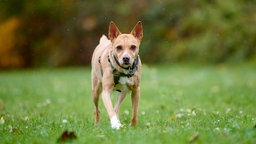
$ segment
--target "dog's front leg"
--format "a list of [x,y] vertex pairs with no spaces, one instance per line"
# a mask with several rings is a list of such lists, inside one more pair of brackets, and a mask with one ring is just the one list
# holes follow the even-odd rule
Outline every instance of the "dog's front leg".
[[140,87],[138,87],[132,91],[132,113],[131,126],[135,126],[137,123],[138,111],[138,107],[140,96]]
[[104,105],[107,111],[110,118],[111,126],[114,129],[119,129],[121,126],[121,124],[114,109],[112,105],[112,102],[110,97],[112,89],[105,89],[107,88],[103,89],[102,97]]
[[120,92],[117,99],[114,110],[115,110],[116,113],[119,118],[119,113],[120,105],[124,99],[126,95],[126,93],[124,92]]

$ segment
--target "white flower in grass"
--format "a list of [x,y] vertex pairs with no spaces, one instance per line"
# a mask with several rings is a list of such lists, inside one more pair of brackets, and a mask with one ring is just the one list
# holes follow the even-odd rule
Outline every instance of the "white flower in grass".
[[243,113],[242,109],[241,111],[240,109],[239,114],[242,115]]
[[4,124],[5,122],[4,118],[2,116],[0,119],[0,124]]
[[193,109],[187,109],[186,111],[189,116],[191,115],[195,116],[196,115],[195,108],[191,108]]
[[176,120],[178,118],[182,118],[184,115],[182,113],[178,113],[178,114],[170,116],[170,120]]
[[217,127],[213,130],[218,131],[220,131],[220,129],[221,128]]
[[51,100],[50,99],[46,99],[45,104],[45,105],[49,105],[51,102]]
[[62,121],[63,124],[68,123],[68,120],[65,119],[63,120]]
[[179,113],[175,115],[177,119],[178,118],[182,118],[183,116],[183,114]]
[[226,110],[226,114],[231,112],[231,108],[229,108]]
[[143,111],[140,113],[143,115],[145,115],[145,112]]
[[192,115],[195,116],[196,114],[196,112],[194,111],[192,111]]
[[28,115],[27,117],[26,115],[24,118],[24,121],[28,121],[29,119]]
[[124,110],[124,113],[127,115],[129,115],[129,111],[128,110]]

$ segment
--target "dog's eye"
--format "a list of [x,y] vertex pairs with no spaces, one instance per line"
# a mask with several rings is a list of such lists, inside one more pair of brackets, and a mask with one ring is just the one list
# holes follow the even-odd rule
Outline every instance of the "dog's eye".
[[136,50],[136,46],[134,45],[133,45],[129,48],[134,51]]
[[118,51],[122,50],[122,46],[118,45],[120,46],[117,46],[116,48]]

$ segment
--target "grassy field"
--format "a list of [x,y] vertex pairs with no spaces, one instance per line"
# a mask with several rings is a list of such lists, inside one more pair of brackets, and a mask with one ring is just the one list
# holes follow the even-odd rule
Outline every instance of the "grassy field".
[[[129,122],[131,115],[131,101],[128,95],[121,106],[121,121],[124,126],[121,130],[111,130],[110,123],[107,114],[102,102],[100,102],[101,115],[100,126],[96,127],[93,124],[93,106],[91,96],[90,68],[41,69],[37,69],[17,71],[4,71],[0,72],[0,143],[19,143],[23,144],[32,143],[57,143],[57,141],[65,130],[74,132],[76,136],[73,140],[67,142],[76,143],[104,143],[108,144],[119,143],[141,144],[184,143],[216,143],[221,144],[234,143],[256,143],[256,63],[248,64],[226,65],[210,66],[188,65],[143,66],[143,74],[141,88],[141,98],[139,110],[139,119],[138,126],[134,128],[129,128]],[[113,100],[117,97],[115,93]]]

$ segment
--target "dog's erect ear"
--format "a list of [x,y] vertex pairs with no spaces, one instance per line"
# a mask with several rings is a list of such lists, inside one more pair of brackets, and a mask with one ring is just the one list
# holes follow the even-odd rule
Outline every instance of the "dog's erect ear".
[[122,34],[121,33],[113,21],[111,21],[109,25],[109,29],[108,36],[111,41],[112,41],[118,37],[118,35]]
[[131,34],[136,38],[139,40],[141,40],[143,36],[143,29],[141,21],[139,21],[135,26],[131,32],[130,34]]

